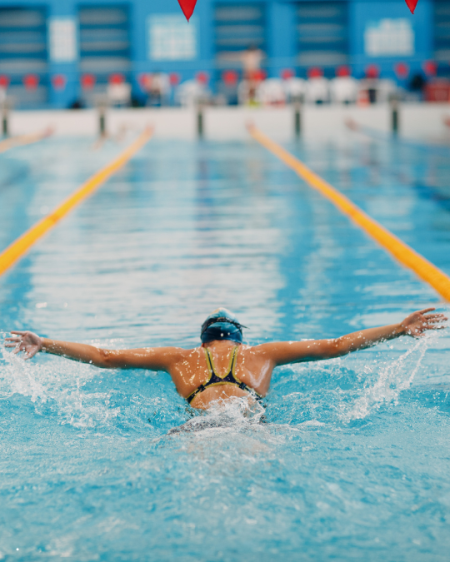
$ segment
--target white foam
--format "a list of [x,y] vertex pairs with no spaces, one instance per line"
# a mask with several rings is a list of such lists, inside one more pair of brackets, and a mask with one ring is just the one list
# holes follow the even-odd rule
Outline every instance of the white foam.
[[[380,370],[379,375],[375,382],[371,385],[365,386],[363,390],[363,394],[355,401],[349,410],[344,410],[340,417],[345,421],[349,421],[357,419],[363,419],[378,409],[381,405],[389,403],[397,403],[400,392],[409,388],[417,373],[430,343],[434,336],[428,335],[416,341],[412,347],[398,358],[390,363]],[[411,369],[411,361],[406,361],[412,356],[417,353],[417,358]]]

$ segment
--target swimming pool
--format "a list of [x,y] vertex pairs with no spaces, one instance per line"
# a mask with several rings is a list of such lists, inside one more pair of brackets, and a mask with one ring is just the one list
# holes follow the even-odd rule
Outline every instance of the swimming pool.
[[[248,418],[236,407],[198,417],[191,413],[166,374],[138,371],[106,371],[44,355],[26,363],[0,348],[0,419],[2,454],[0,460],[0,560],[34,560],[69,557],[76,560],[291,561],[343,560],[448,561],[450,512],[449,451],[450,409],[449,334],[447,330],[418,341],[404,338],[342,359],[280,368],[275,372],[265,411]],[[255,142],[225,143],[153,140],[125,167],[46,236],[30,253],[0,280],[0,331],[26,328],[51,337],[99,344],[105,347],[137,347],[145,345],[198,345],[200,324],[211,309],[222,304],[239,313],[250,344],[277,339],[328,337],[374,325],[398,321],[413,310],[440,304],[435,292],[398,264],[292,172]],[[333,143],[293,143],[284,145],[371,215],[445,271],[450,274],[450,160],[443,150],[350,136]],[[111,142],[95,152],[88,140],[50,140],[1,155],[0,180],[0,241],[2,249],[121,150]],[[194,426],[207,421],[206,429],[167,435],[171,429],[187,422]]]

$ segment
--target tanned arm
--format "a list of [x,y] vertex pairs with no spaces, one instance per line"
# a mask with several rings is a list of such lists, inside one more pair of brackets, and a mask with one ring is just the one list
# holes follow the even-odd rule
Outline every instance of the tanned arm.
[[402,323],[358,331],[335,339],[317,340],[294,342],[278,342],[260,345],[255,348],[256,351],[271,359],[275,366],[306,361],[315,361],[340,357],[355,351],[371,347],[379,343],[397,338],[403,335],[415,337],[422,337],[426,331],[445,328],[443,324],[447,319],[443,314],[428,314],[436,309],[430,308],[410,314]]
[[40,352],[44,352],[65,357],[69,359],[92,364],[101,368],[139,368],[153,370],[169,371],[171,365],[180,359],[183,352],[181,348],[168,347],[119,350],[108,350],[85,344],[61,341],[45,338],[41,338],[32,332],[24,331],[12,331],[13,337],[5,338],[7,347],[14,347],[14,353],[24,352],[24,358],[28,359]]

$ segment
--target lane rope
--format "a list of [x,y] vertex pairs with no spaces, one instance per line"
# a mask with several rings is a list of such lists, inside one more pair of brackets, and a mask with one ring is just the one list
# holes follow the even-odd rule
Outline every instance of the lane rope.
[[433,287],[445,300],[450,302],[450,277],[422,256],[369,216],[340,192],[311,170],[299,160],[252,125],[248,127],[252,137],[292,169],[313,188],[318,191],[338,208],[342,213],[346,215],[391,254],[402,264],[413,271],[424,281]]
[[0,276],[4,273],[17,261],[48,231],[52,228],[73,209],[84,200],[91,195],[108,179],[127,163],[151,138],[153,133],[152,129],[146,129],[137,139],[114,160],[92,176],[72,194],[66,199],[52,212],[40,220],[3,251],[0,255]]
[[45,139],[49,137],[53,134],[53,129],[50,128],[38,133],[31,134],[12,137],[4,140],[0,142],[0,153],[3,153],[10,149],[35,143]]
[[448,157],[449,153],[449,146],[444,144],[426,144],[407,139],[403,137],[394,136],[393,134],[385,133],[368,126],[362,125],[351,118],[344,119],[344,125],[352,132],[357,133],[374,140],[382,142],[395,142],[395,144],[422,151],[425,150],[434,154],[437,154]]

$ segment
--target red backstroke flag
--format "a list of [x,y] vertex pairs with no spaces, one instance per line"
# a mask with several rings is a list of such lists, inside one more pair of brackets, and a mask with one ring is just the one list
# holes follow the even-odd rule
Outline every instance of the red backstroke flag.
[[197,0],[178,0],[178,1],[183,12],[187,20],[189,21],[193,13]]
[[406,0],[406,4],[407,4],[411,12],[412,13],[414,14],[415,9],[417,5],[418,0]]

